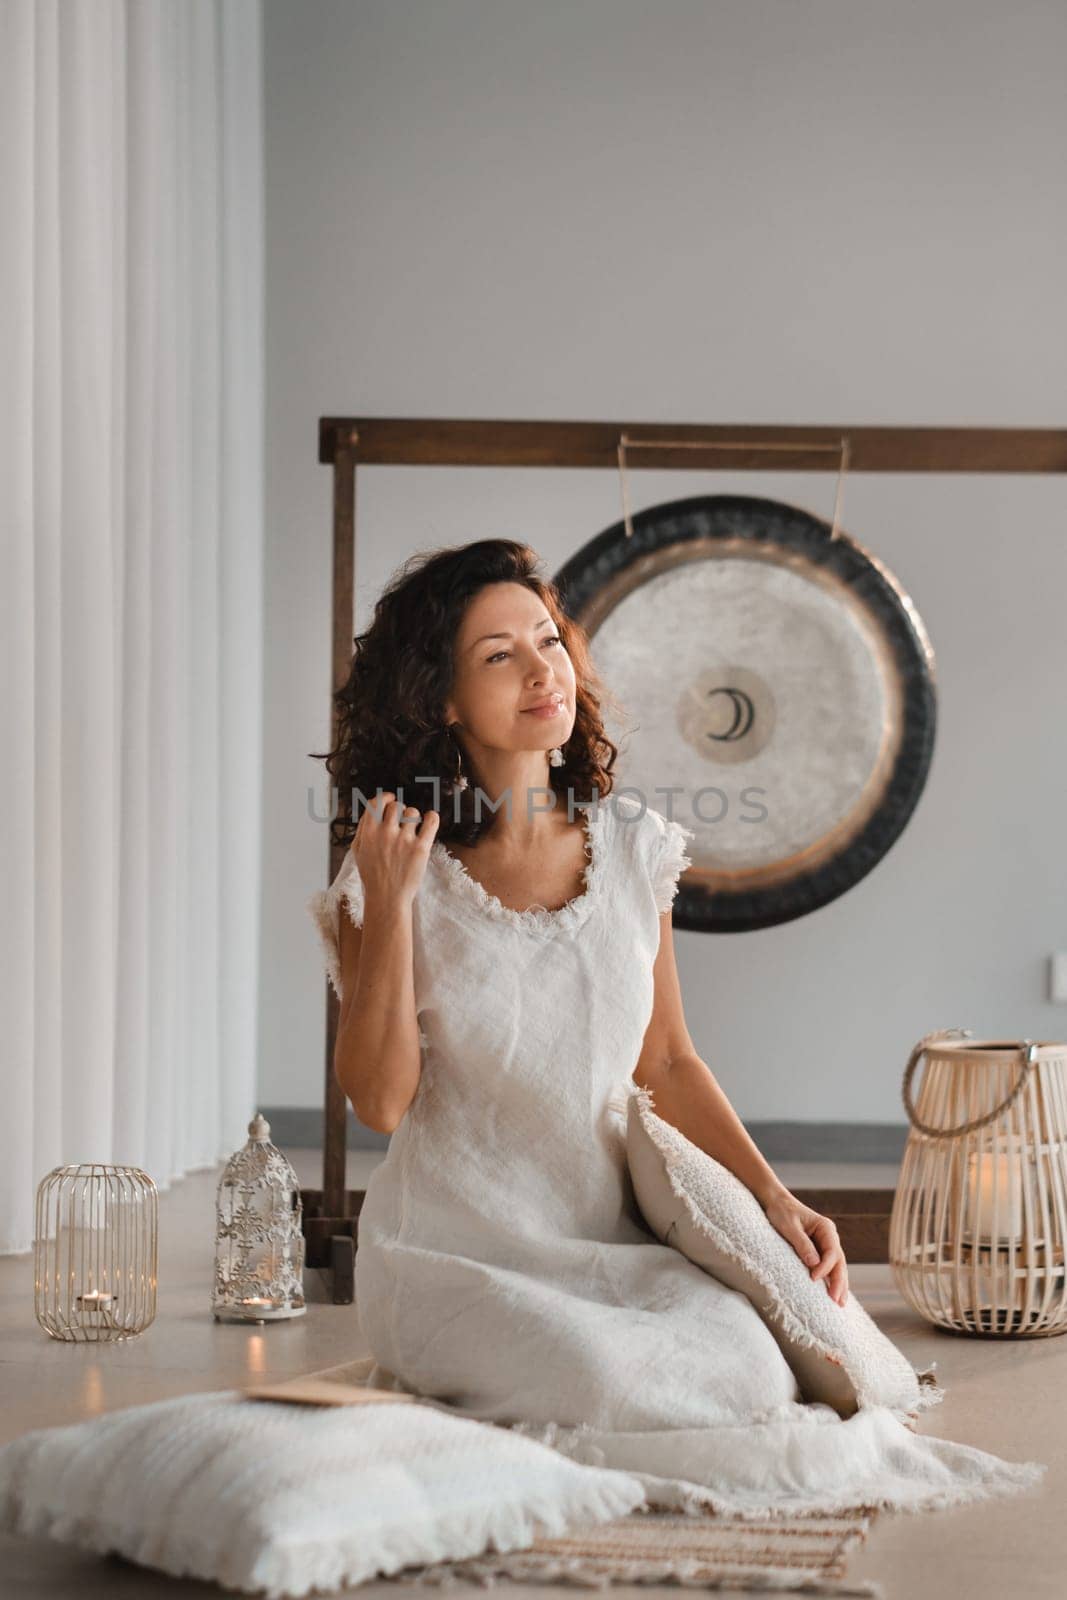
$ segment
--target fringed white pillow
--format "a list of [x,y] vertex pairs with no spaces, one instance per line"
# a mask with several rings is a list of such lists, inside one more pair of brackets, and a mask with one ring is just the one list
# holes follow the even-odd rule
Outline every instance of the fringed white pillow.
[[877,1326],[851,1291],[843,1308],[831,1299],[824,1280],[814,1281],[790,1243],[772,1226],[753,1192],[730,1171],[655,1113],[651,1091],[635,1085],[628,1102],[626,1141],[628,1166],[638,1207],[653,1232],[727,1286],[746,1295],[775,1336],[806,1400],[829,1404],[844,1418],[867,1406],[886,1405],[903,1420],[943,1400],[943,1391],[935,1382],[932,1368],[920,1374]]
[[449,1559],[529,1547],[536,1538],[623,1516],[646,1500],[642,1483],[623,1472],[575,1463],[549,1446],[492,1424],[448,1414],[435,1401],[322,1407],[246,1399],[237,1391],[202,1393],[110,1413],[86,1422],[30,1432],[0,1449],[0,1529],[123,1556],[178,1577],[190,1576],[273,1597],[302,1596]]

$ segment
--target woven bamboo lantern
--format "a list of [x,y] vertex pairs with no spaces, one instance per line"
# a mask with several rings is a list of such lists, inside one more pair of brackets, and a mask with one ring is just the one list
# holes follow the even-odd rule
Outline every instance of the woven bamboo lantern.
[[[1067,1043],[975,1039],[966,1029],[947,1029],[928,1034],[914,1047],[905,1070],[902,1097],[911,1123],[890,1219],[889,1258],[896,1284],[907,1301],[928,1320],[949,1330],[984,1337],[1043,1337],[1067,1331],[1067,1290],[1064,1247],[1067,1234]],[[927,1065],[917,1099],[912,1094],[913,1077],[924,1053]]]

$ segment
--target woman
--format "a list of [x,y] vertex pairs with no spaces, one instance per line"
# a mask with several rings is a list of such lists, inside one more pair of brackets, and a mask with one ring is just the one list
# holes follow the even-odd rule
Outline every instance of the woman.
[[351,846],[333,885],[310,900],[340,1004],[334,1068],[360,1120],[392,1135],[386,1158],[372,1173],[361,1213],[356,1264],[357,1313],[374,1358],[369,1381],[429,1396],[468,1416],[518,1427],[570,1453],[632,1470],[646,1482],[652,1503],[755,1511],[939,1502],[1025,1487],[1026,1470],[969,1448],[917,1437],[893,1412],[874,1407],[843,1423],[827,1406],[805,1404],[778,1344],[750,1302],[653,1237],[635,1207],[623,1145],[627,1096],[650,1092],[657,1112],[740,1177],[836,1304],[846,1303],[847,1267],[834,1224],[792,1196],[763,1158],[688,1036],[672,945],[671,906],[691,831],[631,795],[612,795],[616,748],[606,736],[586,641],[525,544],[493,539],[413,559],[394,577],[360,638],[339,701],[339,742],[324,759],[336,787],[361,810],[354,832],[347,807],[334,824]]

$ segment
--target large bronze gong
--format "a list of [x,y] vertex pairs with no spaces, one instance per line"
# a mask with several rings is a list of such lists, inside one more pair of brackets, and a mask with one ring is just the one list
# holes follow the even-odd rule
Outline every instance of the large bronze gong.
[[763,498],[712,495],[688,498],[649,508],[610,527],[577,552],[555,576],[568,611],[587,630],[597,671],[629,719],[622,729],[605,722],[620,751],[614,771],[617,790],[631,791],[693,830],[692,866],[683,873],[673,911],[677,928],[738,933],[792,920],[837,898],[869,873],[900,835],[921,794],[932,755],[936,709],[934,652],[915,606],[885,566],[847,534],[799,507]]

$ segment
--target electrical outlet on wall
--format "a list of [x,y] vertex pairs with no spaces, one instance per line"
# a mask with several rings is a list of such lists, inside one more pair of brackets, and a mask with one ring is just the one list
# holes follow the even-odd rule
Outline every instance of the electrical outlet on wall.
[[1060,952],[1050,955],[1050,970],[1049,989],[1050,999],[1054,1002],[1067,1003],[1067,952]]

